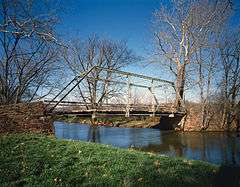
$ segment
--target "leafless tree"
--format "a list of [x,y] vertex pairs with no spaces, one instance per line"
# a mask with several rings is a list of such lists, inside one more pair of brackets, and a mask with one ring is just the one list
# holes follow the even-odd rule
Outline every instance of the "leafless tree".
[[218,65],[218,54],[219,56],[218,47],[218,43],[221,38],[219,37],[220,33],[224,30],[231,14],[233,5],[232,5],[231,1],[215,1],[214,3],[203,1],[195,8],[194,19],[195,19],[196,27],[204,27],[201,32],[192,33],[193,40],[196,44],[195,58],[192,59],[196,61],[193,63],[194,69],[195,67],[196,82],[200,92],[201,114],[201,129],[204,130],[208,128],[211,120],[214,114],[214,107],[215,103],[211,102],[212,96],[216,93],[217,89],[216,84],[218,78],[216,76],[219,70]]
[[[95,36],[90,38],[85,41],[81,42],[77,40],[72,41],[68,48],[64,50],[63,55],[64,60],[74,75],[78,75],[82,72],[86,71],[93,66],[98,66],[110,69],[119,69],[128,65],[133,62],[137,59],[133,52],[127,48],[126,44],[122,42],[116,42],[109,40],[104,39],[100,39]],[[93,108],[95,108],[105,101],[106,102],[110,99],[114,97],[120,97],[119,86],[109,80],[115,78],[112,72],[99,69],[94,69],[86,80],[86,81],[82,83],[82,88],[79,84],[78,88],[77,97],[87,103],[91,103]]]
[[199,49],[204,48],[209,48],[209,33],[213,32],[218,29],[217,26],[221,26],[225,18],[224,14],[228,14],[228,10],[231,6],[231,2],[226,0],[227,1],[214,1],[202,0],[198,1],[184,0],[179,1],[172,1],[171,6],[168,5],[167,7],[162,6],[160,10],[155,13],[155,33],[154,33],[157,43],[157,54],[163,56],[166,63],[170,70],[176,78],[176,106],[179,107],[182,103],[186,82],[189,79],[186,76],[187,66],[190,70],[190,65],[194,63],[194,55]]
[[210,120],[213,114],[212,109],[210,104],[212,92],[212,88],[214,87],[214,83],[213,79],[216,72],[217,62],[217,41],[219,34],[231,15],[232,6],[232,2],[228,0],[218,0],[214,1],[204,0],[193,1],[189,0],[181,0],[179,1],[172,1],[171,8],[167,7],[162,7],[155,15],[155,21],[156,19],[155,27],[156,29],[155,36],[157,43],[157,54],[163,57],[165,64],[176,78],[176,106],[178,107],[185,104],[182,103],[184,92],[187,88],[190,89],[197,88],[200,92],[201,114],[202,128],[203,130],[208,128]]
[[[36,97],[44,86],[49,85],[49,81],[51,77],[51,73],[55,70],[54,62],[56,61],[57,55],[54,43],[58,43],[54,33],[54,27],[57,20],[48,4],[44,1],[2,0],[0,4],[0,81],[0,103],[3,104],[15,103],[24,100],[30,101]],[[45,93],[46,95],[49,91],[49,88]]]
[[238,105],[240,93],[240,43],[239,34],[235,34],[237,35],[230,37],[232,38],[227,38],[223,41],[219,47],[220,49],[221,58],[222,74],[221,85],[221,89],[222,117],[222,128],[229,128],[234,119],[234,115],[238,115],[240,114],[236,114],[235,110]]
[[196,70],[196,82],[200,92],[200,102],[201,108],[200,112],[201,122],[201,129],[204,130],[208,128],[210,121],[212,117],[211,104],[212,95],[214,94],[216,90],[212,88],[214,87],[213,78],[216,73],[217,67],[216,68],[217,64],[216,50],[214,49],[208,48],[207,51],[202,51],[204,50],[200,48],[198,52],[196,52],[196,62],[195,66]]

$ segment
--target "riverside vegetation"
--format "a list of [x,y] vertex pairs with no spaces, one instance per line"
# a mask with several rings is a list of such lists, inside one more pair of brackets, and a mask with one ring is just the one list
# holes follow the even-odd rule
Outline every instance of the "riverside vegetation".
[[110,117],[99,117],[94,119],[94,120],[90,117],[83,117],[75,115],[57,115],[53,117],[54,122],[55,121],[62,121],[70,123],[78,123],[91,125],[108,126],[113,127],[132,128],[153,128],[159,125],[161,120],[160,117],[156,117],[138,116],[132,116],[128,118],[127,118],[123,116],[115,116],[108,118]]

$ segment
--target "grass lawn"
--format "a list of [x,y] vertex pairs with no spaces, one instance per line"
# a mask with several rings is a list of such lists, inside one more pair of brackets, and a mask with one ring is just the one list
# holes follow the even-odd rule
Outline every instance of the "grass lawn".
[[53,137],[37,134],[12,134],[10,135],[1,135],[0,140],[0,184],[7,186],[11,185],[18,186],[28,185],[29,186],[49,186],[60,185],[64,186],[97,185],[139,186],[137,185],[152,186],[212,186],[214,182],[215,176],[219,167],[200,161],[192,161],[181,159],[170,158],[165,156],[160,156],[131,150],[115,148],[110,146],[85,142],[75,141],[58,140]]

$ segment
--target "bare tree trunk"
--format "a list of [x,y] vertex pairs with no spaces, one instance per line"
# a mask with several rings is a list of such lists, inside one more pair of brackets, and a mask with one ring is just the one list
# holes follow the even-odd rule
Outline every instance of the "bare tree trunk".
[[221,122],[222,120],[221,124],[221,128],[224,129],[226,127],[227,121],[227,102],[224,102],[223,110],[222,117]]
[[182,107],[183,100],[184,94],[185,79],[186,63],[185,63],[181,65],[179,63],[177,72],[176,89],[176,108],[178,108]]

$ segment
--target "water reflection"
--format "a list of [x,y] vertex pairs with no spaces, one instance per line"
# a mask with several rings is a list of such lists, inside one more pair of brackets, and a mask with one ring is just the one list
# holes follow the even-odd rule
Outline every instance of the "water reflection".
[[57,138],[63,138],[68,139],[88,141],[106,144],[124,148],[133,147],[139,150],[174,156],[186,157],[190,159],[203,160],[217,164],[240,165],[240,138],[237,138],[235,134],[221,133],[179,133],[167,131],[160,131],[157,129],[148,129],[126,128],[116,128],[97,126],[92,126],[80,124],[73,124],[61,122],[55,122],[55,134]]

